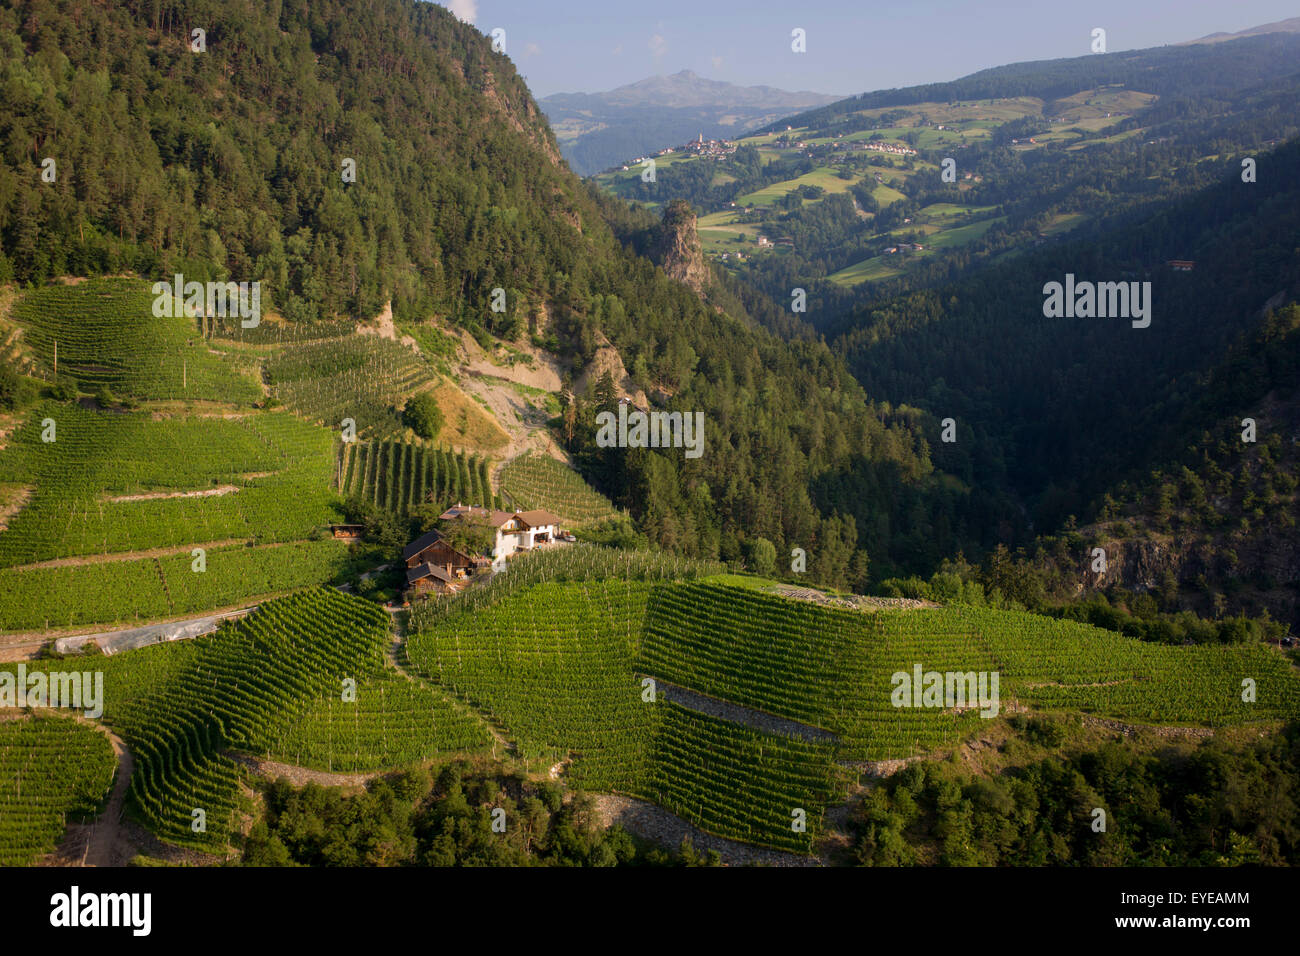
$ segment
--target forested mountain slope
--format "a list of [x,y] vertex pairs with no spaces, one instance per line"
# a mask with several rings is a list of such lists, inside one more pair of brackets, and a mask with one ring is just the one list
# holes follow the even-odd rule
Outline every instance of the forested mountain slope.
[[980,71],[954,81],[864,93],[821,108],[792,116],[757,132],[767,132],[788,125],[822,127],[843,120],[859,110],[931,102],[1025,96],[1052,99],[1070,96],[1078,91],[1113,84],[1169,96],[1224,96],[1274,78],[1294,74],[1295,57],[1300,48],[1300,35],[1280,32],[1213,45],[1197,46],[1167,46],[1103,54],[1087,54],[1071,58],[1010,64]]
[[[706,452],[687,461],[678,449],[630,452],[599,476],[603,491],[631,512],[657,543],[710,557],[738,558],[751,540],[764,536],[782,550],[803,546],[821,580],[847,583],[852,556],[864,543],[888,565],[891,553],[906,561],[904,538],[928,539],[924,507],[861,535],[808,491],[821,475],[875,469],[882,513],[928,492],[928,452],[908,417],[870,406],[864,393],[824,345],[788,346],[754,329],[737,296],[728,310],[704,306],[695,295],[619,245],[586,188],[560,162],[552,134],[509,60],[491,51],[488,39],[435,4],[385,0],[360,7],[340,2],[83,4],[27,0],[0,8],[1,81],[7,106],[0,127],[0,278],[35,284],[57,275],[134,272],[148,281],[172,277],[260,282],[267,322],[370,318],[391,299],[394,318],[416,326],[432,318],[509,340],[532,333],[579,376],[605,338],[666,407],[705,414]],[[490,311],[492,289],[505,289],[506,312]],[[46,157],[54,160],[55,180],[42,179]]]

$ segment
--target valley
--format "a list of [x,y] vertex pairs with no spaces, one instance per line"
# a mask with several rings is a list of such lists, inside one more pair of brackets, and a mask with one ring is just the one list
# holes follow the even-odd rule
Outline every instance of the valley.
[[[100,866],[251,873],[254,867],[612,867],[1284,867],[1299,862],[1300,560],[1295,533],[1300,434],[1300,139],[1296,24],[1209,42],[1010,63],[946,81],[842,97],[710,81],[687,69],[600,93],[534,97],[523,68],[486,29],[432,3],[95,4],[0,2],[5,108],[0,140],[0,867]],[[103,678],[97,706],[51,706],[47,690]],[[191,17],[203,17],[206,48],[193,48]]]

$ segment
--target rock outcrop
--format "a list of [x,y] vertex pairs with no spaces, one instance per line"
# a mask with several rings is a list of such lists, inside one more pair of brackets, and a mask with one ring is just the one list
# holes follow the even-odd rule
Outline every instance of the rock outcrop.
[[651,258],[670,277],[686,284],[698,294],[702,294],[711,277],[709,267],[704,258],[696,226],[696,217],[689,204],[682,200],[673,200],[667,207],[651,251]]

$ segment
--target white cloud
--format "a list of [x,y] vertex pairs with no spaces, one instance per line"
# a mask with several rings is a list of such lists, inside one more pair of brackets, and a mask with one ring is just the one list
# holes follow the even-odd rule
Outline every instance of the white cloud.
[[477,0],[443,0],[443,4],[455,15],[464,22],[472,24],[477,20]]
[[652,54],[657,58],[662,57],[667,51],[667,43],[662,34],[655,34],[649,39],[648,46]]

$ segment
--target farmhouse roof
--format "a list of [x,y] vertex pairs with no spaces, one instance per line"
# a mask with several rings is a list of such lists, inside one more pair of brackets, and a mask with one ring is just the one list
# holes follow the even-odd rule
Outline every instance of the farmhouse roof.
[[437,530],[426,533],[414,541],[403,551],[403,560],[407,560],[418,555],[439,543],[443,543],[449,551],[460,556],[472,564],[485,566],[490,564],[490,560],[482,555],[470,554],[451,545]]
[[536,527],[548,525],[557,525],[561,522],[558,517],[544,510],[532,510],[530,511],[520,512],[515,515],[530,527]]
[[443,568],[428,563],[407,569],[406,576],[408,585],[427,577],[432,577],[445,583],[453,583],[453,578]]
[[416,539],[406,546],[403,552],[403,560],[408,560],[430,547],[442,536],[436,531],[430,531]]
[[442,520],[453,520],[468,516],[472,516],[493,527],[499,527],[517,516],[513,513],[494,509],[490,510],[474,506],[463,506],[459,504],[450,508],[438,517]]

